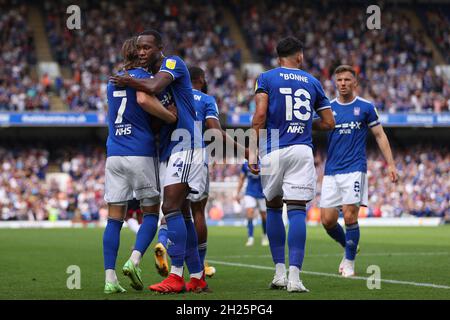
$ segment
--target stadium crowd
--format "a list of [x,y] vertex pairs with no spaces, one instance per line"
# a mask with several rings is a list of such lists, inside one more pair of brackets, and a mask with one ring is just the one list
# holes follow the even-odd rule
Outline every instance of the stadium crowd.
[[240,50],[230,38],[228,27],[224,24],[220,8],[206,1],[163,1],[150,2],[138,1],[128,1],[124,9],[124,2],[88,2],[82,8],[84,25],[81,32],[70,32],[65,26],[65,11],[67,6],[63,3],[46,1],[44,5],[49,39],[55,57],[61,65],[69,68],[73,73],[72,79],[65,81],[61,93],[71,110],[104,110],[106,85],[109,76],[120,69],[121,65],[120,49],[125,39],[142,31],[150,26],[161,31],[167,39],[164,52],[168,54],[176,54],[182,56],[188,65],[198,65],[208,71],[209,92],[215,95],[220,105],[233,107],[242,99],[237,93],[242,85],[237,73],[241,63]]
[[427,29],[427,31],[432,38],[432,39],[441,51],[443,55],[446,60],[446,63],[450,63],[450,57],[448,53],[450,52],[450,33],[449,29],[450,21],[450,6],[446,5],[432,6],[428,5],[423,7],[418,12]]
[[424,29],[417,32],[412,21],[395,7],[383,8],[382,29],[369,31],[366,26],[367,13],[358,6],[349,4],[344,7],[335,2],[310,2],[298,7],[293,0],[281,2],[270,0],[259,3],[236,1],[228,2],[195,0],[188,3],[180,0],[146,2],[137,0],[127,2],[126,7],[121,1],[103,2],[85,2],[81,4],[83,29],[75,31],[66,29],[66,11],[69,1],[56,2],[47,0],[42,5],[50,47],[56,61],[71,75],[68,79],[58,78],[51,84],[45,77],[39,80],[30,78],[30,70],[36,61],[31,32],[18,32],[27,29],[26,20],[27,5],[22,5],[2,16],[0,34],[2,39],[0,77],[0,110],[49,110],[48,90],[50,86],[72,111],[103,111],[106,106],[106,85],[108,77],[120,69],[120,48],[125,39],[151,26],[161,31],[167,39],[165,53],[181,55],[189,65],[198,65],[207,70],[209,93],[216,96],[221,113],[255,111],[252,97],[255,78],[240,70],[242,65],[241,51],[231,38],[229,28],[223,16],[223,6],[227,4],[236,17],[254,57],[267,68],[275,67],[274,48],[278,38],[291,34],[301,37],[306,46],[304,68],[321,79],[328,96],[333,99],[335,92],[331,77],[333,68],[338,64],[345,63],[355,65],[360,79],[361,95],[375,102],[378,110],[388,112],[442,112],[450,110],[450,83],[435,73],[432,51],[426,45],[424,38],[426,30],[448,60],[449,7],[416,11],[423,21]]
[[2,220],[48,220],[52,221],[59,220],[98,220],[100,209],[105,207],[103,199],[105,154],[102,148],[86,148],[81,152],[74,149],[58,151],[53,165],[58,165],[58,172],[67,174],[62,177],[52,176],[48,171],[51,154],[47,149],[29,147],[17,148],[0,148],[0,162],[1,166],[0,181],[0,211]]
[[[1,220],[63,220],[67,219],[89,221],[98,219],[105,207],[103,199],[104,189],[104,179],[105,151],[103,147],[91,145],[86,147],[63,148],[51,153],[47,149],[35,148],[0,148],[0,206]],[[374,150],[368,152],[369,203],[368,216],[377,217],[396,217],[410,215],[421,217],[436,216],[450,218],[450,153],[448,148],[429,147],[417,145],[404,149],[395,149],[394,153],[399,175],[399,181],[395,186],[390,182],[386,170],[386,164],[380,154]],[[217,164],[210,167],[211,182],[237,182],[242,165],[236,164]],[[219,203],[226,215],[240,216],[241,212],[234,212],[240,207],[233,203],[235,189],[227,189],[228,191],[218,195],[218,199],[211,198],[212,202]],[[316,153],[315,159],[318,176],[318,195],[311,205],[318,206],[320,195],[320,186],[323,172],[324,158],[323,149]],[[49,168],[53,166],[59,174],[64,173],[63,178],[50,175]]]
[[16,7],[2,6],[0,20],[0,111],[21,111],[48,110],[50,106],[48,94],[48,87],[45,81],[40,81],[31,75],[36,62],[36,57],[32,33],[26,22],[28,9],[27,5],[20,5]]
[[[359,6],[348,4],[344,6],[335,2],[312,2],[298,6],[295,1],[268,1],[257,3],[234,1],[233,9],[239,21],[250,47],[267,69],[278,65],[273,53],[277,42],[282,36],[295,35],[304,41],[306,49],[304,53],[304,68],[321,80],[329,98],[336,97],[331,77],[334,69],[338,64],[349,64],[354,66],[360,79],[360,94],[375,103],[380,111],[391,112],[418,112],[431,111],[435,112],[448,111],[450,102],[450,82],[435,74],[432,53],[424,41],[424,32],[415,30],[411,21],[405,14],[395,8],[383,9],[381,30],[368,30],[366,25],[367,13]],[[440,19],[437,31],[448,37],[448,20]],[[280,21],[289,21],[289,23],[280,23]]]

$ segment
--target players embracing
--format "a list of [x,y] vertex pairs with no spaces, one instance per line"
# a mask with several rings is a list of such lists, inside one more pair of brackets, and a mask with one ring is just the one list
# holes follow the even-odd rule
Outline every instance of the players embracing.
[[[163,281],[149,287],[151,290],[163,293],[177,293],[185,290],[197,292],[207,290],[207,284],[204,278],[203,269],[198,252],[197,236],[189,209],[189,199],[195,194],[202,194],[206,187],[207,167],[205,161],[205,150],[200,128],[196,127],[196,117],[192,92],[192,86],[188,70],[183,60],[177,56],[164,56],[161,35],[155,30],[146,30],[138,36],[137,43],[139,57],[141,61],[148,61],[147,67],[152,74],[152,78],[138,79],[127,74],[113,76],[109,79],[115,86],[131,88],[152,95],[166,95],[171,97],[176,105],[178,116],[177,122],[172,126],[173,130],[166,135],[170,140],[162,142],[160,146],[160,153],[167,155],[167,161],[160,162],[160,177],[163,188],[163,199],[162,210],[166,220],[171,242],[168,252],[172,263],[169,276]],[[190,274],[190,281],[186,284],[183,277],[183,268],[185,261]],[[136,274],[132,268],[130,277],[133,283]],[[138,232],[144,231],[143,224]],[[145,245],[148,247],[151,240]]]
[[[138,290],[142,290],[143,286],[140,276],[139,261],[156,233],[160,203],[158,180],[158,168],[156,164],[157,151],[155,147],[155,136],[151,129],[152,123],[157,117],[173,124],[177,119],[176,112],[169,112],[154,95],[149,95],[142,91],[109,82],[107,87],[108,105],[108,122],[107,157],[105,169],[105,200],[108,205],[108,218],[103,237],[103,246],[105,277],[105,293],[120,293],[126,290],[120,285],[115,272],[115,267],[120,241],[120,233],[127,210],[128,201],[136,198],[140,203],[143,213],[143,222],[137,233],[135,245],[129,261],[124,265],[123,272],[132,277],[132,287]],[[137,55],[136,38],[126,40],[122,48],[122,55],[124,59],[123,71],[119,74],[127,73],[137,79],[145,79],[151,76],[148,71],[140,67],[142,62]]]
[[[398,178],[389,142],[381,124],[376,110],[373,103],[356,95],[357,81],[356,73],[350,65],[340,65],[334,72],[337,89],[339,94],[337,98],[331,101],[331,106],[336,122],[335,128],[328,135],[327,157],[322,185],[320,205],[321,209],[321,220],[326,232],[344,248],[344,256],[339,266],[339,272],[345,277],[355,276],[355,262],[360,236],[358,221],[359,206],[368,206],[368,186],[366,148],[366,140],[369,130],[373,133],[377,143],[387,163],[387,171],[390,179],[394,184]],[[338,221],[340,207],[343,213],[345,225],[345,233]]]

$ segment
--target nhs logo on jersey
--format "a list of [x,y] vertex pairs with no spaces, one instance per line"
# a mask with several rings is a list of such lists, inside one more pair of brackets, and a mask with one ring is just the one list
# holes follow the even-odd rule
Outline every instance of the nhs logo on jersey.
[[126,124],[128,125],[122,125],[116,126],[115,136],[122,136],[131,135],[132,131],[132,127],[131,124]]
[[302,124],[292,124],[288,127],[287,132],[288,133],[303,134],[304,130],[304,125]]

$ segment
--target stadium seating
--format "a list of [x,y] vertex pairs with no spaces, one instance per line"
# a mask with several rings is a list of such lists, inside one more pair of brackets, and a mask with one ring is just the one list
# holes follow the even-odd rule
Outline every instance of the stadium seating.
[[[324,86],[327,94],[331,98],[336,96],[331,79],[334,68],[340,64],[352,64],[358,72],[360,81],[360,95],[374,102],[380,111],[395,112],[448,111],[448,101],[450,97],[449,85],[433,71],[434,63],[431,51],[425,44],[423,31],[414,31],[412,20],[398,7],[383,10],[381,30],[368,30],[366,26],[367,16],[361,5],[346,4],[345,6],[335,2],[315,2],[299,5],[294,1],[265,1],[261,3],[234,1],[234,12],[239,16],[239,20],[248,42],[254,53],[267,68],[273,67],[277,64],[274,54],[277,41],[283,36],[294,35],[303,40],[306,47],[304,54],[304,68],[319,78]],[[443,34],[448,30],[448,20],[441,19],[439,27]],[[279,21],[288,21],[291,23],[279,23]]]
[[33,38],[27,24],[27,5],[2,7],[0,19],[0,111],[21,111],[48,110],[50,107],[45,82],[40,83],[37,78],[32,76],[36,60]]
[[110,75],[120,69],[121,63],[120,49],[124,40],[148,28],[154,28],[162,32],[165,38],[165,53],[179,55],[183,57],[188,65],[198,65],[207,70],[210,93],[216,96],[220,105],[232,105],[236,103],[235,91],[240,84],[236,73],[240,65],[240,51],[228,35],[228,28],[223,22],[220,8],[203,1],[184,2],[178,1],[158,3],[139,1],[127,1],[126,6],[122,1],[108,2],[108,6],[91,2],[82,8],[84,25],[83,32],[71,32],[65,28],[64,15],[66,8],[63,4],[54,2],[45,4],[45,10],[49,39],[54,56],[61,65],[69,68],[73,74],[72,79],[65,81],[63,95],[71,110],[102,110],[105,106],[105,93],[107,80]]
[[[87,2],[81,5],[83,26],[81,30],[66,29],[66,2],[45,1],[41,6],[49,43],[55,60],[64,70],[64,78],[51,85],[70,110],[75,112],[102,111],[106,108],[106,83],[109,76],[120,68],[120,46],[126,38],[150,27],[160,30],[166,38],[166,54],[179,54],[190,65],[198,65],[206,69],[209,83],[209,93],[216,96],[221,113],[241,113],[255,110],[252,98],[254,79],[241,70],[242,62],[241,51],[230,34],[230,26],[223,13],[225,7],[233,12],[253,54],[253,59],[268,68],[275,66],[274,50],[277,40],[292,33],[305,41],[306,46],[304,68],[321,79],[329,98],[336,96],[331,76],[334,67],[341,63],[354,64],[359,74],[362,96],[375,102],[380,111],[395,112],[449,111],[450,84],[434,72],[435,58],[424,40],[425,33],[435,42],[448,62],[449,41],[448,32],[450,6],[444,5],[427,9],[416,5],[415,11],[425,29],[418,29],[403,10],[412,6],[400,4],[383,11],[383,25],[381,30],[366,30],[366,12],[359,6],[350,3],[344,7],[335,2],[310,2],[299,6],[292,0],[280,2],[271,0],[255,5],[250,2],[234,1],[229,2],[196,0],[187,2],[177,0],[153,3],[137,0],[126,2],[114,1],[106,3]],[[46,78],[38,79],[32,71],[36,62],[33,38],[27,27],[27,4],[22,4],[1,17],[0,111],[51,110],[48,94],[50,85]],[[292,23],[277,23],[283,19]]]
[[417,12],[422,19],[428,33],[432,38],[433,42],[438,46],[447,62],[445,63],[450,63],[450,55],[448,54],[450,51],[450,33],[449,29],[450,21],[450,6],[442,4],[440,5],[429,5],[421,7]]
[[[2,168],[0,176],[0,208],[1,220],[32,220],[79,219],[87,221],[98,219],[100,210],[105,206],[103,199],[104,189],[104,172],[105,158],[104,147],[89,145],[82,147],[60,148],[50,151],[44,148],[0,148],[0,164]],[[450,153],[448,148],[442,148],[418,145],[413,145],[404,150],[400,149],[394,153],[400,177],[399,183],[395,185],[389,182],[385,163],[380,153],[370,149],[368,154],[369,201],[368,216],[396,217],[408,215],[450,217]],[[240,176],[241,164],[216,164],[210,168],[211,182],[236,182]],[[212,194],[210,204],[221,203],[226,216],[235,215],[232,199],[235,189],[225,193]],[[315,158],[318,175],[318,195],[311,205],[316,206],[319,202],[325,150],[320,150],[316,154]],[[57,165],[58,172],[66,173],[68,177],[62,185],[54,179],[50,179],[48,167]]]

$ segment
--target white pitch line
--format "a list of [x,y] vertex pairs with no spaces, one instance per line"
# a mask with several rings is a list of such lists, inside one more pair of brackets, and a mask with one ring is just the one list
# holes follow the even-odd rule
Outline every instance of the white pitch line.
[[[387,252],[383,253],[359,253],[358,256],[426,256],[445,255],[449,255],[450,252],[409,252],[411,253],[405,252],[394,252],[392,253]],[[237,258],[235,259],[244,258],[270,258],[272,255],[231,255],[227,256],[222,256],[219,258]],[[342,253],[330,254],[310,254],[306,253],[305,257],[342,257]]]
[[[416,286],[443,289],[450,289],[450,286],[433,284],[431,283],[420,283],[416,282],[395,280],[385,279],[380,279],[381,282],[395,284]],[[208,258],[208,263],[215,264],[230,266],[249,268],[257,269],[274,271],[274,267],[272,267],[257,265],[237,263],[232,263],[224,261],[209,260]],[[307,271],[301,271],[301,273],[306,274],[321,276],[337,278],[344,279],[359,280],[363,280],[367,281],[369,279],[366,277],[355,276],[350,278],[343,278],[342,276],[335,274],[319,272]]]

